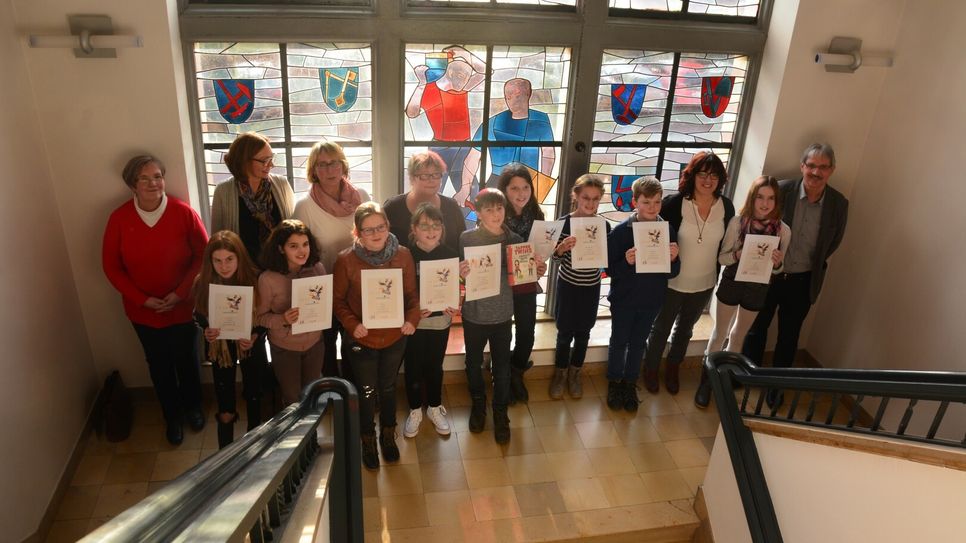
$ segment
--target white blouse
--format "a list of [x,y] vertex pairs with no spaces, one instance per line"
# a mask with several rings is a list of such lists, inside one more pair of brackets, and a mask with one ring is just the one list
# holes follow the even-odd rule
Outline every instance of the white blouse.
[[[725,210],[722,199],[718,198],[713,205],[706,221],[701,219],[696,206],[692,199],[683,199],[681,212],[682,220],[677,236],[681,266],[679,275],[669,280],[669,287],[678,292],[689,293],[701,292],[713,288],[716,283],[718,272],[718,249],[725,232],[724,218]],[[700,234],[701,243],[697,242]]]

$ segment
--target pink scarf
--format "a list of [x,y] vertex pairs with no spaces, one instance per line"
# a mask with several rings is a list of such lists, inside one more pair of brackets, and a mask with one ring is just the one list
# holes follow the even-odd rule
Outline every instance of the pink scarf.
[[339,194],[341,199],[337,200],[333,198],[323,191],[320,183],[313,183],[310,192],[312,200],[324,211],[336,217],[344,217],[353,214],[357,207],[362,203],[359,191],[343,178],[340,182]]

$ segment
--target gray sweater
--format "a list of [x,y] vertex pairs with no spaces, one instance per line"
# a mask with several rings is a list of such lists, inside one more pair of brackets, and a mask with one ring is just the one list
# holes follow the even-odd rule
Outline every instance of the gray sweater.
[[[230,178],[216,187],[211,206],[211,234],[223,230],[229,230],[239,234],[239,212],[238,207],[239,191],[238,186],[234,178]],[[282,220],[292,218],[295,205],[294,192],[285,177],[270,174],[269,179],[272,186],[271,190]]]
[[513,293],[508,282],[507,265],[505,248],[507,244],[520,243],[524,241],[520,236],[507,229],[500,235],[494,235],[478,226],[476,229],[465,231],[460,236],[459,243],[461,260],[465,259],[464,247],[491,245],[499,242],[503,247],[501,254],[501,279],[500,292],[497,296],[471,301],[464,302],[462,309],[462,316],[464,320],[476,324],[497,324],[509,321],[513,318]]

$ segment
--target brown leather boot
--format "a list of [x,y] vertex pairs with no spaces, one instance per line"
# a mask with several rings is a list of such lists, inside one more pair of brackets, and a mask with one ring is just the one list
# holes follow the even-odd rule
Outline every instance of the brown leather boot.
[[659,391],[659,373],[657,369],[651,369],[645,368],[643,378],[645,389],[652,394],[657,394]]
[[679,375],[680,364],[666,364],[664,379],[666,390],[673,395],[677,394],[680,388]]

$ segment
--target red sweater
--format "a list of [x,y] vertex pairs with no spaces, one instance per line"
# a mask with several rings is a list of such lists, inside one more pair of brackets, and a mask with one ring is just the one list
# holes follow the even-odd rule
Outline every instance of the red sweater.
[[[154,227],[148,227],[138,214],[132,200],[118,207],[109,218],[104,235],[102,251],[103,270],[111,284],[121,293],[126,314],[132,322],[156,328],[160,328],[191,321],[193,304],[189,295],[191,286],[200,269],[208,236],[199,215],[184,202],[168,196],[166,209]],[[163,298],[173,291],[182,299],[171,311],[160,313],[142,306],[149,297]]]

